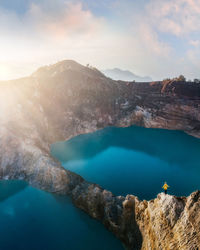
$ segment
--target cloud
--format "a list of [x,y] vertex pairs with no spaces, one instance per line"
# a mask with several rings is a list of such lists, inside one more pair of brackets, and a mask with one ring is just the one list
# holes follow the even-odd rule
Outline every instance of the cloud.
[[9,12],[4,10],[0,10],[0,15],[4,14],[0,25],[0,29],[2,36],[0,40],[0,79],[17,77],[30,74],[40,65],[52,63],[67,58],[76,60],[84,64],[89,63],[99,68],[104,68],[117,66],[124,68],[133,69],[134,72],[144,74],[151,74],[149,64],[155,64],[157,56],[160,58],[167,57],[171,49],[167,44],[160,40],[156,33],[150,26],[143,22],[139,25],[133,25],[131,31],[123,20],[129,21],[128,13],[129,13],[127,6],[120,6],[121,12],[115,7],[116,15],[120,14],[120,18],[115,17],[115,22],[119,21],[120,26],[113,25],[105,16],[96,16],[86,7],[80,2],[68,2],[61,3],[59,0],[57,5],[51,1],[49,9],[46,0],[44,0],[39,3],[32,3],[24,14],[20,16],[13,12]]
[[200,67],[200,49],[198,48],[194,48],[196,49],[191,50],[193,49],[187,51],[187,55],[188,61],[189,59],[192,64],[193,66],[194,67],[198,68],[199,71]]
[[[29,0],[29,6],[20,15],[17,11],[0,8],[0,79],[14,78],[31,74],[36,68],[45,64],[50,64],[65,59],[72,59],[84,64],[89,63],[94,66],[101,69],[116,67],[132,70],[134,73],[142,75],[149,75],[156,79],[164,78],[181,74],[185,72],[193,72],[191,65],[193,65],[196,50],[199,46],[199,42],[196,36],[189,36],[193,32],[200,32],[200,0],[193,1],[191,0],[150,0],[146,5],[145,1],[137,0],[133,1],[129,0],[103,0],[99,3],[91,0],[87,0],[83,1],[79,0],[56,0]],[[177,44],[168,41],[168,35],[176,37],[180,43],[184,40],[188,43],[188,48],[183,48],[181,56],[176,52]]]
[[[33,67],[28,69],[27,74],[35,69],[36,61],[39,65],[52,63],[62,59],[70,58],[86,63],[94,49],[98,50],[105,46],[105,37],[107,33],[107,27],[103,17],[95,17],[90,10],[84,9],[82,4],[78,2],[73,3],[68,1],[57,5],[51,5],[55,8],[46,8],[47,5],[42,0],[43,4],[38,4],[32,3],[27,11],[22,15],[18,15],[14,12],[3,9],[0,9],[0,68],[0,79],[5,79],[5,75],[9,75],[6,78],[18,77],[21,74],[16,74],[16,69],[21,63],[21,67],[28,68],[26,65],[32,63]],[[15,73],[11,74],[11,70]]]
[[197,47],[199,47],[200,43],[200,40],[190,40],[189,42],[192,46]]
[[[199,37],[200,33],[200,0],[150,0],[144,7],[143,11],[138,12],[138,15],[133,15],[133,23],[137,24],[134,29],[138,41],[141,45],[140,51],[143,58],[143,69],[145,69],[147,74],[152,75],[155,79],[169,77],[173,77],[182,74],[186,75],[186,77],[194,78],[199,76],[200,65],[199,60],[199,49],[200,41],[197,39],[190,39],[193,37]],[[194,49],[190,48],[192,44]],[[142,47],[144,51],[142,55]]]
[[140,41],[143,45],[143,49],[144,48],[149,51],[155,56],[167,57],[171,51],[172,48],[166,43],[159,40],[157,33],[154,31],[152,27],[145,22],[144,22],[139,25],[139,29],[138,33]]
[[84,10],[82,4],[79,2],[72,4],[72,2],[67,2],[55,13],[46,12],[40,5],[32,4],[26,16],[30,16],[31,21],[36,28],[37,32],[41,32],[45,35],[50,36],[51,39],[64,39],[68,38],[72,36],[77,36],[85,35],[90,37],[94,35],[99,32],[103,25],[103,18],[97,18],[93,15],[91,11],[87,10]]
[[146,6],[146,10],[148,13],[149,19],[153,26],[157,28],[159,31],[174,34],[172,35],[180,36],[189,34],[190,32],[199,31],[200,27],[200,0],[164,0],[166,1],[160,0],[151,0],[149,4]]
[[35,40],[39,38],[46,38],[54,40],[62,40],[69,39],[74,36],[76,37],[84,35],[89,37],[93,36],[99,32],[103,29],[104,22],[103,18],[98,18],[93,15],[91,11],[87,10],[84,10],[82,4],[79,2],[75,3],[69,2],[64,2],[62,7],[58,8],[54,11],[44,8],[43,5],[39,4],[32,3],[29,9],[23,16],[19,16],[15,13],[0,9],[0,26],[1,36],[7,36],[12,35],[18,40],[22,38],[30,39]]

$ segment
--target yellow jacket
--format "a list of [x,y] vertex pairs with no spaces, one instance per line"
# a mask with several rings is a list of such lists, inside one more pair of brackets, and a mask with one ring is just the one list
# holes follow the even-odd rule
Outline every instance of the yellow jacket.
[[170,187],[166,184],[168,183],[165,183],[162,188],[165,190],[166,190]]

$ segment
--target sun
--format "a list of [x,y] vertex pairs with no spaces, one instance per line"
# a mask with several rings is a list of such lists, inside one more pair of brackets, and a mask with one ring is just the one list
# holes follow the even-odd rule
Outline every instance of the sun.
[[0,63],[0,80],[9,80],[13,78],[13,73],[15,72],[12,72],[11,68],[7,65],[3,63]]

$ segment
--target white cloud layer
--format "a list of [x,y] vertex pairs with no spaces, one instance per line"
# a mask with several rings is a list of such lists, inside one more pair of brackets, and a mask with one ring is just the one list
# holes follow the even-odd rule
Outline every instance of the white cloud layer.
[[[0,79],[16,78],[30,74],[38,67],[44,64],[54,63],[63,59],[73,59],[83,64],[89,63],[101,69],[116,67],[120,67],[124,69],[129,69],[138,74],[143,75],[149,75],[156,79],[184,74],[189,77],[199,77],[200,66],[198,57],[200,54],[200,39],[191,37],[191,33],[200,34],[200,0],[151,0],[140,9],[134,2],[127,0],[120,0],[112,2],[103,0],[100,7],[107,7],[114,17],[109,17],[103,13],[100,15],[95,15],[85,2],[75,1],[64,1],[42,0],[31,4],[28,10],[22,15],[0,8]],[[183,50],[181,56],[177,53],[175,47],[165,39],[164,35],[174,36],[181,41],[184,40],[187,44],[187,48]],[[97,6],[96,2],[91,5]]]
[[177,36],[188,34],[191,32],[200,30],[200,0],[151,0],[147,6],[147,10],[150,16],[152,24],[157,27],[160,31],[164,32],[168,32]]
[[[52,63],[65,58],[70,58],[75,59],[84,63],[90,58],[92,53],[102,49],[104,45],[105,36],[107,32],[103,18],[97,18],[88,10],[83,10],[81,3],[65,3],[60,9],[56,9],[56,12],[48,11],[41,5],[32,4],[27,12],[24,16],[18,16],[14,13],[0,9],[0,64],[5,66],[0,68],[1,78],[5,77],[6,72],[15,71],[12,77],[17,77],[21,75],[17,68],[17,64],[21,63],[23,68],[24,63],[27,63],[34,66],[28,68],[32,71],[35,65],[41,65],[45,63]],[[25,72],[32,73],[27,71],[27,67],[25,67]],[[2,71],[4,72],[3,77],[2,76]],[[10,70],[8,68],[10,63]]]
[[[156,32],[160,34],[167,34],[171,36],[175,36],[178,40],[176,42],[175,47],[180,47],[182,42],[186,44],[182,50],[182,56],[178,55],[174,49],[172,50],[170,55],[171,59],[169,63],[170,65],[166,64],[167,69],[170,69],[171,64],[176,69],[175,72],[183,74],[190,78],[200,77],[200,62],[199,58],[200,52],[200,0],[151,0],[146,6],[146,15],[147,13],[146,21],[152,28]],[[193,36],[199,39],[191,39]],[[194,48],[189,48],[192,46]]]

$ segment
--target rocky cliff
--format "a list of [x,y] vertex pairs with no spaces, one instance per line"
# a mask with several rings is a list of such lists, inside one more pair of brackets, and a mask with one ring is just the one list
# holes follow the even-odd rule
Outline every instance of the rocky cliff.
[[64,61],[54,65],[41,68],[30,77],[12,81],[0,82],[0,177],[6,179],[24,179],[34,186],[52,192],[70,195],[76,206],[81,208],[94,218],[99,220],[120,239],[128,249],[197,249],[200,244],[200,222],[199,218],[200,208],[199,192],[195,192],[188,197],[177,197],[160,194],[152,201],[140,201],[133,195],[115,197],[112,193],[103,189],[96,184],[89,183],[79,176],[65,169],[55,160],[50,156],[50,145],[54,142],[68,139],[79,134],[91,132],[109,126],[128,126],[135,124],[142,126],[155,128],[178,129],[200,138],[200,84],[191,82],[171,81],[144,83],[114,81],[106,77],[96,69],[85,67],[73,61]]

